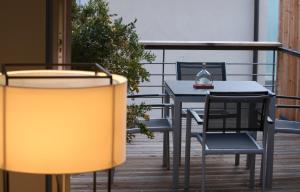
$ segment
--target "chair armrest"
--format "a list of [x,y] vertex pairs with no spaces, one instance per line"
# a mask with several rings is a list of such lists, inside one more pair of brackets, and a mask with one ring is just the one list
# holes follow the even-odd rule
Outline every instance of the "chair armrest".
[[161,98],[165,97],[165,94],[133,94],[131,95],[127,95],[127,98],[132,98],[130,99],[139,98]]
[[170,103],[162,103],[160,104],[146,104],[147,106],[154,107],[173,107],[174,105]]
[[270,124],[274,124],[274,120],[269,116],[267,118],[267,122]]
[[197,113],[197,112],[191,109],[188,109],[188,114],[189,112],[192,116],[193,119],[194,117],[194,119],[197,123],[198,124],[203,124],[203,120]]

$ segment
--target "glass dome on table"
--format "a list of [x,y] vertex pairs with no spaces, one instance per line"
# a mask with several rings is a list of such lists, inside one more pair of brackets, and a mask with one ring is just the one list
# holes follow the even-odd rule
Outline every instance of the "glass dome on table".
[[207,71],[206,67],[206,63],[204,63],[203,62],[201,71],[197,73],[195,78],[195,82],[193,86],[194,88],[199,89],[212,89],[213,87],[213,80],[212,75],[211,73]]

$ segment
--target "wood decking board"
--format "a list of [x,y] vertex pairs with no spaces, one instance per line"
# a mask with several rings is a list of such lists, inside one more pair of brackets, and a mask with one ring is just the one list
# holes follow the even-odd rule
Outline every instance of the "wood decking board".
[[[114,182],[112,189],[113,192],[132,192],[136,191],[145,192],[167,192],[171,191],[172,181],[172,174],[171,170],[165,170],[162,166],[162,134],[156,134],[155,140],[150,140],[143,136],[137,135],[133,143],[127,145],[127,160],[125,164],[117,168],[115,173]],[[260,155],[256,159],[256,187],[252,190],[249,187],[249,172],[245,167],[245,156],[241,156],[241,162],[240,166],[234,166],[234,156],[229,155],[217,156],[208,156],[207,161],[207,191],[228,191],[233,192],[244,191],[260,191],[259,181],[260,165]],[[276,134],[275,139],[274,168],[272,192],[284,192],[288,191],[293,192],[300,192],[300,135]],[[192,147],[190,191],[201,191],[201,155],[200,145],[193,140]],[[71,192],[85,192],[92,191],[92,174],[81,174],[71,176]],[[97,191],[106,191],[106,184],[107,178],[105,172],[99,172],[98,175]],[[178,191],[183,191],[183,183],[184,167],[182,166],[180,170],[180,183],[181,189]],[[184,157],[181,161],[184,162]]]

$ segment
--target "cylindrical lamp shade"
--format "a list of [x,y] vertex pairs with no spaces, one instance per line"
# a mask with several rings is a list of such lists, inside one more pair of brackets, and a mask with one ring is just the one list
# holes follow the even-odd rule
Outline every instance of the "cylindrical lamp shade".
[[[1,133],[1,138],[3,145],[1,153],[1,167],[6,170],[18,172],[48,174],[68,174],[86,172],[109,169],[118,165],[124,162],[126,157],[126,107],[127,81],[124,77],[117,75],[113,75],[113,84],[110,85],[107,79],[96,78],[64,79],[60,78],[56,79],[13,79],[9,80],[8,86],[2,85],[0,92],[1,115],[0,115],[2,128]],[[87,76],[95,76],[95,74],[88,72],[43,70],[45,71],[34,71],[10,72],[10,76],[26,75],[31,76],[52,74],[78,76],[82,75]],[[100,76],[104,74],[99,73]]]

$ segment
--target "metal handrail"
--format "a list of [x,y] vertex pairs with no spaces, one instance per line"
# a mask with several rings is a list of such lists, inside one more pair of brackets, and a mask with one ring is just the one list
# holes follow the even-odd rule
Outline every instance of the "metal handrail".
[[280,47],[282,47],[282,43],[278,42],[266,42],[244,41],[144,41],[144,40],[139,42],[140,44],[144,46],[145,49],[155,49],[176,50],[229,50],[276,50]]
[[280,47],[279,46],[278,51],[289,54],[290,55],[295,56],[300,58],[300,52],[289,48],[284,47]]
[[[156,76],[162,76],[162,85],[140,85],[140,87],[161,87],[163,91],[163,82],[166,76],[173,76],[177,74],[171,73],[165,73],[165,65],[175,65],[176,63],[169,62],[165,62],[165,51],[170,50],[222,50],[227,51],[237,50],[257,51],[261,50],[266,51],[273,51],[273,63],[225,63],[231,65],[236,65],[240,64],[245,65],[253,65],[253,67],[260,65],[266,65],[272,66],[272,73],[270,74],[265,73],[261,74],[256,73],[254,74],[237,74],[239,73],[231,74],[226,74],[229,76],[251,76],[255,77],[262,76],[272,76],[272,85],[267,84],[263,86],[270,87],[275,92],[276,82],[275,76],[276,70],[276,52],[280,52],[284,53],[300,58],[300,53],[299,51],[283,47],[282,43],[278,42],[271,42],[249,41],[140,41],[140,43],[145,49],[152,50],[163,50],[163,62],[145,63],[140,63],[144,65],[153,64],[162,65],[162,69],[163,73],[161,75],[159,72],[151,75]],[[280,98],[285,97],[286,100],[288,96],[284,96]],[[277,107],[283,107],[282,105]]]

